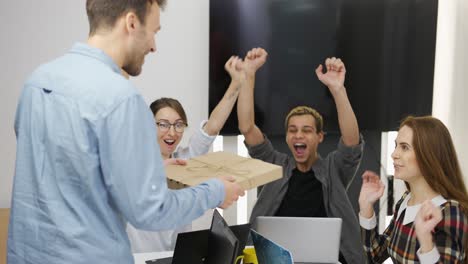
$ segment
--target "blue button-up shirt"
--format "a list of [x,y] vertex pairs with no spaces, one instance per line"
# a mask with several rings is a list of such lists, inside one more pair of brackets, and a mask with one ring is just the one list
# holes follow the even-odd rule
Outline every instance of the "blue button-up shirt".
[[159,147],[156,140],[156,129],[153,117],[142,97],[130,82],[121,76],[119,67],[102,51],[84,44],[76,44],[67,54],[38,68],[26,82],[18,104],[15,125],[17,140],[17,157],[8,240],[8,263],[84,263],[134,263],[125,229],[126,220],[139,229],[154,230],[167,229],[186,224],[203,214],[205,210],[219,206],[224,198],[224,187],[220,180],[212,180],[198,186],[176,191],[168,189]]

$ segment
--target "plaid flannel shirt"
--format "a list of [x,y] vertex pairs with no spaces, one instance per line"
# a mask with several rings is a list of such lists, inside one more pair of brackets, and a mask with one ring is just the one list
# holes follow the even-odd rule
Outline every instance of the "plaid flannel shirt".
[[[397,204],[395,213],[389,225],[382,235],[378,234],[377,226],[371,230],[361,227],[361,234],[368,263],[382,263],[390,257],[394,263],[408,264],[421,263],[416,252],[420,247],[414,228],[414,221],[404,225],[403,222],[406,208],[399,214],[397,213],[403,201],[410,192],[406,192]],[[433,231],[434,243],[438,252],[440,257],[437,263],[468,263],[466,256],[467,252],[466,238],[468,230],[468,220],[459,203],[453,200],[448,200],[440,206],[442,210],[442,219]]]

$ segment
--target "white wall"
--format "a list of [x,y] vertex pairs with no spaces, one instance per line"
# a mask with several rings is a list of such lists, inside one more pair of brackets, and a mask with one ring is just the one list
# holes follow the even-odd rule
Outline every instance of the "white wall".
[[[16,148],[16,142],[13,127],[16,105],[24,80],[38,65],[61,55],[69,49],[75,41],[86,41],[88,29],[88,25],[85,8],[85,1],[41,0],[42,1],[16,0],[14,1],[0,1],[0,16],[3,20],[0,24],[1,39],[0,46],[0,78],[1,82],[0,99],[0,208],[10,207],[11,192]],[[201,120],[208,117],[208,51],[209,9],[208,0],[169,0],[167,7],[161,16],[162,30],[157,36],[157,53],[148,55],[141,75],[133,80],[148,103],[162,96],[174,97],[180,100],[187,112],[191,127],[185,137],[189,136]]]
[[[5,23],[0,23],[0,31],[2,35],[0,45],[0,71],[2,87],[0,89],[0,119],[1,123],[0,130],[1,145],[0,150],[0,207],[9,207],[14,169],[16,139],[14,135],[13,126],[16,105],[21,89],[22,83],[28,74],[39,64],[61,54],[72,44],[73,40],[84,40],[86,35],[86,12],[75,12],[83,8],[79,1],[48,1],[35,1],[20,0],[16,1],[0,1],[0,16]],[[65,18],[69,20],[64,24]]]
[[455,43],[455,51],[456,57],[454,73],[454,82],[453,86],[454,90],[453,96],[454,100],[453,110],[454,114],[450,124],[458,152],[459,158],[465,178],[465,183],[468,188],[468,119],[467,115],[468,111],[468,34],[468,1],[464,0],[458,0],[457,17],[455,25],[457,29],[457,35]]
[[447,126],[451,132],[465,179],[465,183],[468,187],[468,120],[467,116],[468,110],[468,24],[468,1],[464,0],[444,1],[440,0],[439,5],[438,26],[437,30],[438,34],[437,39],[434,87],[433,114],[442,120]]

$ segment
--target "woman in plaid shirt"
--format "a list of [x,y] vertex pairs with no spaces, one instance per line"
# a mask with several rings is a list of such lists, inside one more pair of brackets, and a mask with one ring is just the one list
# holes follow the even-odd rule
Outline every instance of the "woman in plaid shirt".
[[372,172],[368,171],[363,174],[363,182],[359,199],[360,211],[360,219],[364,248],[369,263],[381,263],[390,257],[394,263],[467,263],[468,218],[467,220],[468,197],[466,188],[451,137],[447,128],[437,119],[429,116],[421,117],[413,117],[409,116],[401,123],[392,157],[394,161],[395,178],[404,180],[408,190],[397,203],[395,213],[390,224],[382,235],[378,235],[376,220],[373,208],[374,203],[382,197],[385,188],[378,175]]

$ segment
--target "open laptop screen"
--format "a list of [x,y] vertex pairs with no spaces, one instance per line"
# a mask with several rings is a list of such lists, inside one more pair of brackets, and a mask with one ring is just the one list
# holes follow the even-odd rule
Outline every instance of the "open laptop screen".
[[239,243],[237,238],[218,211],[214,210],[213,218],[211,227],[210,231],[209,240],[208,256],[206,260],[206,264],[233,264],[237,255],[237,251]]
[[262,217],[257,218],[255,224],[255,230],[264,236],[286,248],[291,252],[296,262],[331,263],[338,263],[342,220],[339,218],[320,218],[298,217]]
[[251,230],[251,234],[254,245],[257,258],[259,264],[271,264],[275,263],[288,264],[294,264],[293,259],[291,253],[286,249],[272,241],[266,238],[260,234],[253,230]]

